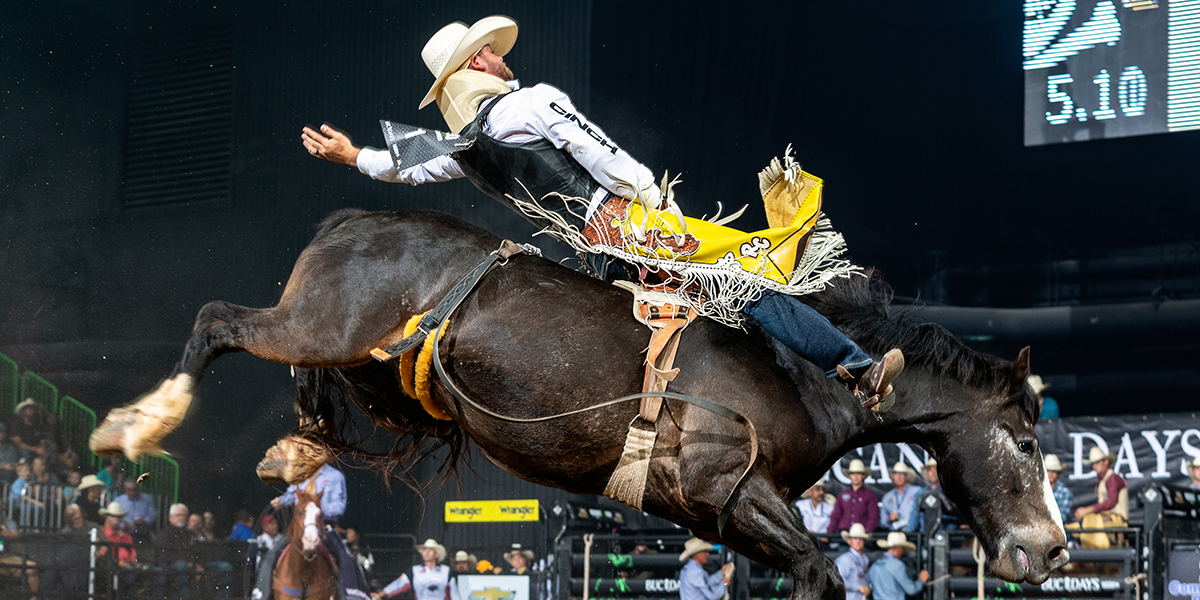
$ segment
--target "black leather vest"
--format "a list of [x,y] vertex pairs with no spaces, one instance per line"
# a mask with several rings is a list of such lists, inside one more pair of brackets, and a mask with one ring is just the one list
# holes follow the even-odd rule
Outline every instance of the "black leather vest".
[[[561,199],[556,197],[544,198],[548,194],[554,192],[589,202],[596,191],[601,187],[582,166],[565,151],[555,148],[550,141],[543,139],[522,143],[511,143],[496,140],[483,132],[482,126],[491,110],[504,96],[486,102],[474,120],[465,127],[460,135],[474,139],[474,143],[468,148],[452,155],[462,168],[466,177],[480,191],[520,214],[524,215],[506,195],[533,201],[544,208],[560,214],[570,223],[582,228],[586,205],[573,204],[570,211]],[[525,217],[539,227],[544,227],[546,222]]]

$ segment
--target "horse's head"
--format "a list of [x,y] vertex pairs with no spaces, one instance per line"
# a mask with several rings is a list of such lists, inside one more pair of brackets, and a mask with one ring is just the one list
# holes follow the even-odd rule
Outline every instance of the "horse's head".
[[310,479],[306,488],[297,490],[297,499],[291,524],[289,528],[289,538],[294,545],[298,541],[305,560],[311,561],[316,555],[321,539],[320,532],[324,524],[320,505],[323,494],[315,491],[314,481]]
[[937,458],[939,474],[947,496],[961,508],[988,555],[990,572],[1008,581],[1040,583],[1047,579],[1051,571],[1067,563],[1069,559],[1061,520],[1042,461],[1042,455],[1034,428],[1038,410],[1036,398],[1025,383],[1029,372],[1029,347],[1023,349],[1007,374],[997,373],[1003,381],[993,389],[968,388],[961,409],[941,420],[929,443]]

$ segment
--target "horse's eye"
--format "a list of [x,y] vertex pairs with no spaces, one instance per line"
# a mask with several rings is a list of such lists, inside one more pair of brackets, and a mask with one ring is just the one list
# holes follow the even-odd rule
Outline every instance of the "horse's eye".
[[1017,444],[1019,450],[1024,453],[1028,454],[1034,452],[1034,443],[1031,441],[1022,441]]

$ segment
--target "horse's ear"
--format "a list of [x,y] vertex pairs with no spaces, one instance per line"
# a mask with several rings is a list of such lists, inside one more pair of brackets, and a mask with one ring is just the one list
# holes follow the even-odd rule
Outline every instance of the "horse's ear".
[[1017,358],[1013,364],[1010,376],[1010,390],[1015,393],[1019,393],[1025,388],[1027,379],[1030,374],[1030,347],[1026,345],[1019,353]]

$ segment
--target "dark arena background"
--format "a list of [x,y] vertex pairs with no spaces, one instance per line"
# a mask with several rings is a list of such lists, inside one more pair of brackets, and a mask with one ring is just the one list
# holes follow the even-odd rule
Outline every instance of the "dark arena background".
[[[1086,453],[1099,442],[1117,455],[1116,470],[1130,483],[1133,527],[1115,559],[1083,564],[1055,587],[1007,588],[989,577],[987,595],[1164,599],[1200,595],[1196,553],[1180,559],[1174,580],[1164,576],[1176,549],[1165,530],[1196,540],[1195,523],[1142,526],[1174,510],[1197,517],[1195,494],[1166,509],[1161,485],[1188,486],[1187,461],[1200,459],[1200,200],[1195,181],[1200,155],[1195,114],[1200,11],[1182,0],[943,3],[531,1],[224,1],[0,2],[0,404],[6,420],[27,396],[58,416],[88,475],[101,465],[86,449],[89,409],[99,418],[151,389],[172,372],[200,306],[218,299],[256,308],[276,304],[296,258],[324,216],[339,208],[441,210],[562,259],[567,251],[464,181],[416,187],[375,182],[351,168],[313,159],[300,144],[301,127],[329,122],[365,145],[383,146],[379,119],[444,130],[438,109],[416,110],[432,79],[419,54],[428,37],[448,22],[505,13],[520,23],[520,37],[506,60],[523,84],[553,83],[627,152],[655,171],[681,175],[676,197],[689,216],[750,206],[735,226],[748,232],[766,227],[755,174],[790,144],[804,169],[825,180],[824,210],[845,236],[854,262],[880,268],[901,305],[944,325],[974,348],[1011,360],[1026,345],[1062,416],[1039,424],[1043,448],[1062,458],[1078,507],[1095,499]],[[583,544],[571,536],[598,531],[592,556],[629,554],[611,535],[641,531],[669,562],[619,571],[654,571],[643,587],[612,587],[620,565],[592,561],[591,597],[678,597],[674,556],[689,533],[622,505],[523,482],[495,467],[476,449],[458,478],[420,493],[347,463],[349,507],[340,524],[354,526],[376,550],[374,577],[382,586],[418,559],[411,546],[429,538],[504,566],[501,555],[514,542],[535,550],[540,571],[529,597],[581,596]],[[200,386],[188,421],[164,443],[171,458],[121,464],[129,478],[145,472],[162,520],[171,501],[214,514],[218,537],[224,540],[239,508],[260,516],[284,487],[260,483],[253,471],[263,452],[295,425],[289,368],[235,353],[216,362]],[[538,499],[539,521],[448,524],[446,501]],[[931,599],[976,596],[975,565],[957,539],[947,542],[947,579],[923,592]],[[886,470],[898,459],[920,469],[927,455],[918,447],[883,445],[859,450],[879,494],[892,488]],[[780,575],[746,563],[736,597],[784,597],[790,587],[762,588]],[[29,597],[29,582],[14,573],[0,573],[3,598]],[[29,540],[63,522],[52,509],[41,523],[17,523]],[[248,574],[238,565],[233,595],[249,597]],[[933,571],[934,540],[922,535],[923,567]],[[829,476],[831,494],[845,487],[844,461]],[[413,472],[422,481],[436,477],[429,461]]]

